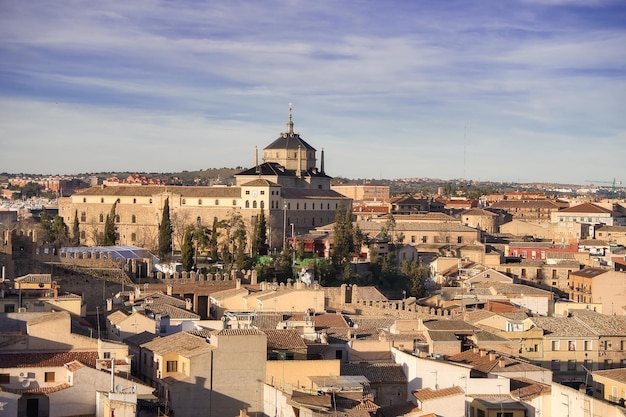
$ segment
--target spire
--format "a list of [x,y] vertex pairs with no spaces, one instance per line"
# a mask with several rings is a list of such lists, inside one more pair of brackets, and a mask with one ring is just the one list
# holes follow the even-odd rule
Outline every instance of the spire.
[[292,103],[289,103],[289,115],[287,125],[286,135],[293,135],[294,133],[293,129],[292,112]]
[[324,173],[324,150],[322,147],[321,153],[321,157],[320,170],[323,175]]
[[257,173],[260,173],[260,169],[258,161],[258,150],[257,146],[255,146],[254,157],[254,162],[255,168]]

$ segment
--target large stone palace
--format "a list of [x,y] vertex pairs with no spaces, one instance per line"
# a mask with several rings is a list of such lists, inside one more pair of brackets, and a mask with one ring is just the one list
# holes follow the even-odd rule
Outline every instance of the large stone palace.
[[342,199],[347,209],[352,201],[330,188],[331,177],[325,173],[323,150],[319,169],[316,165],[316,150],[294,131],[290,106],[286,131],[263,150],[263,161],[259,163],[256,149],[254,167],[236,174],[236,186],[96,186],[59,199],[59,214],[67,225],[74,224],[74,215],[78,216],[81,244],[88,245],[98,245],[104,229],[105,219],[116,202],[115,219],[120,244],[144,247],[150,249],[156,248],[159,225],[165,200],[169,198],[170,216],[174,231],[174,247],[179,250],[186,225],[212,226],[214,220],[229,220],[235,215],[240,215],[250,236],[257,217],[263,209],[266,218],[269,245],[271,250],[281,250],[286,237],[305,233],[316,227],[334,222],[335,213]]

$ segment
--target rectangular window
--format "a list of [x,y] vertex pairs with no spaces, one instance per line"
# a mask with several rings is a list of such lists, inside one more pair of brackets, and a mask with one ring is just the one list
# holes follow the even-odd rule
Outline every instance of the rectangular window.
[[574,351],[576,350],[576,346],[575,341],[569,341],[568,344],[568,350],[570,351]]
[[568,360],[568,365],[567,363],[568,369],[569,371],[573,371],[576,370],[576,361],[575,359],[572,359]]
[[584,341],[584,349],[585,351],[589,351],[592,350],[592,341]]
[[166,368],[167,372],[177,372],[177,361],[167,361],[166,364]]
[[45,382],[55,382],[55,372],[45,372],[44,379]]
[[5,304],[4,307],[4,313],[11,313],[15,312],[15,304]]
[[0,384],[9,384],[10,382],[10,374],[8,373],[3,373],[1,374],[0,375]]
[[560,369],[560,360],[552,360],[551,363],[551,370],[559,371]]
[[111,353],[109,352],[104,352],[103,356],[105,360],[106,359],[110,359],[111,357]]
[[551,341],[552,351],[556,351],[560,350],[560,341],[556,340]]
[[604,362],[604,369],[612,369],[613,365],[613,363],[612,359],[605,359]]

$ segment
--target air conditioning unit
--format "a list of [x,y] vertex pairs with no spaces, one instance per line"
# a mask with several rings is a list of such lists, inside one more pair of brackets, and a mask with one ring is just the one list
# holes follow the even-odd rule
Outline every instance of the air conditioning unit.
[[20,307],[19,309],[18,307],[18,312],[20,313],[24,313],[26,312],[26,308],[22,307]]

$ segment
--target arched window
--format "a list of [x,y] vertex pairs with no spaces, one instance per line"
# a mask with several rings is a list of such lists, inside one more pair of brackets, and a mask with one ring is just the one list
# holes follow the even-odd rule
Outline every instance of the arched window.
[[133,214],[131,217],[131,221],[132,223],[136,223],[136,215]]
[[197,225],[200,226],[201,226],[202,222],[202,220],[201,216],[198,216],[196,220]]
[[215,201],[215,205],[218,206],[219,206],[219,201],[217,198]]
[[99,220],[101,223],[104,222],[104,214],[100,213],[99,218]]
[[101,198],[101,203],[104,203],[104,198]]
[[82,222],[86,222],[86,212],[81,212],[81,214],[80,221]]
[[253,202],[253,208],[257,208],[257,202],[255,199]]
[[249,200],[246,200],[245,204],[245,208],[249,208],[250,206]]
[[296,209],[297,211],[300,207],[299,203],[296,203]]
[[83,203],[86,203],[86,198],[83,198]]
[[260,208],[263,209],[264,209],[264,201],[261,201],[260,204]]
[[118,223],[120,222],[120,215],[117,215],[116,213],[115,218],[115,222]]
[[198,205],[202,205],[202,199],[199,199],[198,201]]
[[136,204],[136,198],[133,198],[133,204]]

